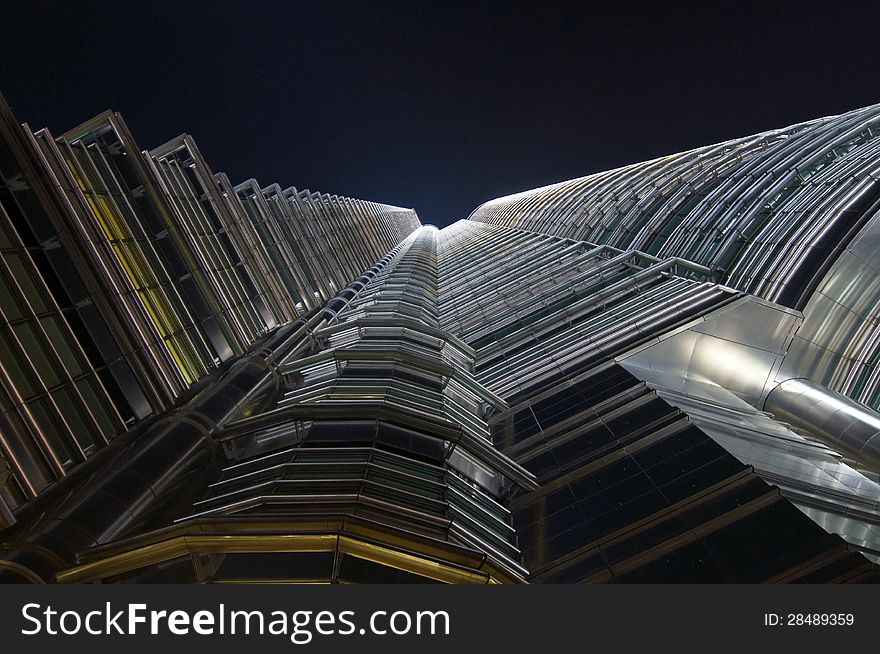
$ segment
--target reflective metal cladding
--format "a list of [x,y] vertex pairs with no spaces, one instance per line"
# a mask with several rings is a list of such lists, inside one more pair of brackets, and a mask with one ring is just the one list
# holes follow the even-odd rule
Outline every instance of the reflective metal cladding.
[[5,102],[0,106],[0,582],[378,582],[429,583],[688,582],[859,582],[880,580],[880,391],[876,248],[880,203],[880,106],[862,109],[493,200],[444,230],[421,225],[414,210],[249,180],[236,184],[209,166],[188,134],[146,152],[139,149],[120,115],[108,111],[58,137],[18,124]]
[[661,257],[678,256],[712,268],[714,280],[803,312],[806,319],[790,352],[791,375],[816,377],[818,381],[875,409],[880,407],[880,376],[877,369],[880,316],[877,299],[877,235],[880,204],[880,105],[693,150],[493,200],[473,210],[472,220],[646,252]]

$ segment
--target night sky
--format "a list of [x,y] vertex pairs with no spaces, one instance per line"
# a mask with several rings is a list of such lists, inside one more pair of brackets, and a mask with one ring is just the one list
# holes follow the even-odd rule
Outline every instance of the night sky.
[[102,3],[4,0],[0,37],[0,87],[21,121],[60,133],[107,108],[121,111],[142,149],[155,147],[185,131],[193,135],[214,171],[226,171],[235,183],[249,178],[416,208],[423,222],[441,226],[468,215],[475,206],[494,197],[726,139],[880,102],[880,3],[622,2],[403,2],[145,2],[126,0]]

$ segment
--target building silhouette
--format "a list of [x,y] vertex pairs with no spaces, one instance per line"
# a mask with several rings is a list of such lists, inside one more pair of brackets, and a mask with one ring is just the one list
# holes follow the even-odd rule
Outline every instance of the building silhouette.
[[421,225],[414,210],[249,180],[239,184],[212,172],[189,135],[141,152],[118,113],[106,112],[58,137],[19,124],[4,100],[0,105],[0,582],[425,582],[476,583],[637,582],[858,582],[880,580],[880,301],[880,105],[495,199],[443,230]]

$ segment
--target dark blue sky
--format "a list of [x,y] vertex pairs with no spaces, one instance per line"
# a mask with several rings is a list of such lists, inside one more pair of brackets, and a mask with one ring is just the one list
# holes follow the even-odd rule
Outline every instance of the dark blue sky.
[[21,121],[61,132],[108,107],[122,112],[142,148],[152,148],[183,132],[193,134],[212,167],[238,181],[249,178],[415,207],[423,221],[441,225],[466,216],[474,206],[493,197],[728,138],[880,102],[880,10],[871,3],[697,2],[693,3],[595,2],[388,2],[315,0],[311,2],[50,2],[5,0],[0,33],[0,86]]

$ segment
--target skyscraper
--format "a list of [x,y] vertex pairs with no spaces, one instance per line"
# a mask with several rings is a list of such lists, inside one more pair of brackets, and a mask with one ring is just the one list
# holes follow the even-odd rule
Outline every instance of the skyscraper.
[[421,225],[412,210],[250,181],[237,185],[211,171],[188,135],[141,153],[119,115],[107,112],[58,138],[19,126],[3,104],[0,202],[3,208],[2,450],[8,469],[0,495],[6,528],[0,554],[0,581],[630,582],[876,581],[880,552],[880,428],[877,356],[876,248],[880,107],[872,107],[493,200],[444,230]]

